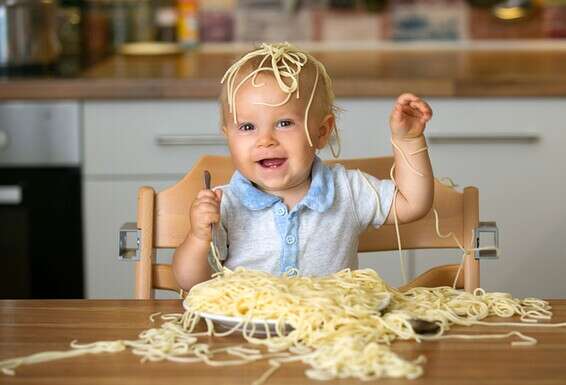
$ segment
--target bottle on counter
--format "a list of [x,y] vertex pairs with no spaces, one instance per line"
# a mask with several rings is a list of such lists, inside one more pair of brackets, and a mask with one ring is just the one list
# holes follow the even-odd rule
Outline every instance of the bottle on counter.
[[566,0],[545,0],[543,4],[544,8],[543,7],[542,27],[544,36],[550,38],[566,38]]
[[177,34],[177,38],[180,44],[185,47],[193,47],[199,42],[198,29],[198,0],[178,0],[178,13]]
[[207,0],[199,4],[199,38],[200,42],[229,42],[234,40],[234,17],[236,10],[236,6],[237,0]]
[[177,32],[178,14],[176,0],[165,0],[160,2],[155,14],[156,36],[156,40],[162,42],[177,42]]

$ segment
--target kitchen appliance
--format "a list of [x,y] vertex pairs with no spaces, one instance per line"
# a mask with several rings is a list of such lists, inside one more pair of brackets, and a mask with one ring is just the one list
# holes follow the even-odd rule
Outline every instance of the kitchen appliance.
[[13,66],[44,65],[52,63],[58,58],[61,49],[57,34],[57,5],[56,0],[0,0],[0,66]]
[[82,298],[84,294],[81,192],[79,104],[75,102],[10,102],[0,104],[0,299],[27,298]]

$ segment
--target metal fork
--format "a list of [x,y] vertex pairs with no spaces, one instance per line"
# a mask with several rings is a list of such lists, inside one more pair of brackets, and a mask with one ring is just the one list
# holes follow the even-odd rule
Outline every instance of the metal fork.
[[[219,249],[216,242],[216,228],[215,224],[211,224],[211,235],[210,250],[208,256],[208,262],[214,272],[220,272],[221,270],[217,264],[213,254],[214,252],[218,258],[219,256]],[[211,175],[208,170],[204,170],[204,185],[205,189],[210,190],[211,188]]]
[[[411,327],[416,334],[424,335],[433,334],[437,334],[440,330],[440,326],[435,322],[417,318],[407,319]],[[389,303],[384,309],[378,309],[382,316],[391,310]]]

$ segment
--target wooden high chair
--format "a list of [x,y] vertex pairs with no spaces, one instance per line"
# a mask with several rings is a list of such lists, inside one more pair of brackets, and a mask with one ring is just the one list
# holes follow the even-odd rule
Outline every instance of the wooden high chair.
[[[189,229],[189,211],[192,200],[203,187],[203,170],[210,170],[212,174],[212,186],[227,184],[234,170],[230,158],[219,156],[204,156],[196,164],[181,180],[171,187],[157,194],[153,188],[145,186],[140,188],[138,194],[137,224],[138,240],[138,261],[136,265],[136,279],[135,298],[140,299],[153,298],[154,289],[179,290],[170,265],[155,264],[155,250],[159,248],[175,248],[183,242]],[[479,196],[478,189],[474,187],[466,187],[463,192],[459,192],[435,180],[434,205],[439,214],[440,231],[443,235],[452,231],[466,248],[480,244],[477,231],[479,224]],[[431,210],[425,217],[417,221],[400,226],[403,249],[458,248],[453,238],[441,238],[436,235],[434,214]],[[376,230],[371,228],[361,235],[358,252],[397,250],[397,243],[394,225],[385,225]],[[458,264],[436,266],[417,277],[401,288],[402,290],[417,286],[433,286],[451,285],[458,269]],[[382,179],[387,179],[393,162],[393,157],[372,158],[330,161],[327,163],[340,163],[349,169],[359,169]],[[479,261],[475,252],[466,255],[463,270],[458,279],[457,287],[470,291],[479,287]]]

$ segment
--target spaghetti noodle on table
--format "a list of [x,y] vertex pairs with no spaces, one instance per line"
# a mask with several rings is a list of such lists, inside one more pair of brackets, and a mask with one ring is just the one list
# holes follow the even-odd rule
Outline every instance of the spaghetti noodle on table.
[[[417,378],[423,373],[424,356],[411,360],[399,356],[389,348],[396,339],[421,341],[434,339],[455,338],[465,339],[518,337],[517,344],[533,345],[537,341],[516,331],[508,333],[481,335],[462,335],[446,334],[453,325],[478,325],[558,327],[566,324],[532,324],[540,320],[549,320],[552,314],[547,302],[535,298],[515,299],[504,293],[487,293],[480,289],[471,294],[448,287],[428,288],[415,288],[403,293],[391,288],[371,269],[341,271],[328,277],[276,276],[265,273],[239,268],[233,271],[226,269],[212,279],[193,288],[184,300],[190,309],[183,313],[161,315],[162,325],[143,331],[137,340],[102,341],[86,344],[71,343],[71,350],[62,352],[43,352],[29,356],[0,361],[0,367],[4,374],[12,375],[18,366],[87,354],[122,351],[129,348],[144,361],[159,361],[166,360],[183,363],[203,362],[213,366],[240,365],[259,360],[269,360],[270,367],[254,384],[262,383],[283,364],[300,360],[309,366],[305,373],[308,377],[320,380],[351,377],[366,380],[388,377]],[[205,312],[243,317],[245,324],[257,319],[279,321],[275,333],[263,338],[255,338],[253,327],[244,327],[243,336],[248,343],[224,348],[215,348],[213,344],[204,343],[198,338],[212,336],[220,337],[236,332],[238,325],[231,330],[218,332],[210,320],[205,319],[206,331],[197,331],[199,312]],[[436,322],[440,327],[438,334],[431,336],[415,334],[408,320],[415,318]],[[509,317],[519,315],[525,323],[489,323],[481,320],[489,316]],[[383,315],[376,309],[384,293],[391,293],[391,303]],[[289,333],[284,332],[286,323],[293,328]]]

